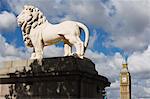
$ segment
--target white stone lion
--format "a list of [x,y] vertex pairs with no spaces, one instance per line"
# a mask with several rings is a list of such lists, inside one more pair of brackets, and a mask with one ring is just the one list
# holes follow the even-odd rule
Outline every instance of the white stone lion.
[[[45,16],[43,16],[42,12],[37,8],[33,6],[27,5],[25,5],[21,13],[18,15],[17,19],[19,26],[21,26],[24,41],[27,47],[33,47],[33,52],[31,56],[31,59],[39,59],[43,58],[43,50],[44,46],[46,46],[58,43],[58,42],[63,41],[64,43],[64,56],[68,56],[72,55],[72,46],[74,45],[76,49],[76,53],[79,58],[83,58],[85,51],[89,41],[89,31],[87,27],[83,24],[79,22],[71,21],[65,21],[59,24],[52,24],[46,20]],[[83,42],[80,38],[80,29],[83,29],[85,33],[85,41],[83,44]]]

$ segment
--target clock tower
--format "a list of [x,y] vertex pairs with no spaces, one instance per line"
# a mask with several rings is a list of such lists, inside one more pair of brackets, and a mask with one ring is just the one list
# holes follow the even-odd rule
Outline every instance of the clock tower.
[[131,77],[128,69],[128,65],[126,61],[124,61],[122,65],[122,68],[120,74],[120,99],[131,99]]

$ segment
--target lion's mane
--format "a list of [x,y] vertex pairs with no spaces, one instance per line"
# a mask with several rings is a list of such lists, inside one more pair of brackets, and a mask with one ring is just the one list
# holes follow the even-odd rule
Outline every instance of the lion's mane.
[[30,47],[34,47],[33,46],[32,42],[29,36],[31,28],[35,28],[40,25],[47,21],[46,18],[41,11],[37,8],[33,6],[24,6],[24,10],[23,8],[24,11],[28,11],[29,14],[30,12],[31,19],[28,20],[30,21],[24,21],[23,25],[21,26],[23,33],[23,38],[26,45],[26,46]]

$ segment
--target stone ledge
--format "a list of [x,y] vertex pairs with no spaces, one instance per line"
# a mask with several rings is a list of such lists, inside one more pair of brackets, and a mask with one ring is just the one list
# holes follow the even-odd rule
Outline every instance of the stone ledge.
[[71,70],[86,71],[92,73],[97,74],[97,71],[95,70],[95,66],[93,62],[90,60],[86,58],[82,59],[71,57],[55,57],[53,58],[44,58],[42,61],[42,65],[39,64],[38,60],[20,60],[12,61],[8,61],[1,63],[0,73],[0,77],[1,75],[5,75],[11,73],[15,73],[16,71],[23,72],[23,70],[30,71],[28,70],[34,69],[34,72],[36,72],[36,70],[40,69],[44,72],[61,71],[73,71]]

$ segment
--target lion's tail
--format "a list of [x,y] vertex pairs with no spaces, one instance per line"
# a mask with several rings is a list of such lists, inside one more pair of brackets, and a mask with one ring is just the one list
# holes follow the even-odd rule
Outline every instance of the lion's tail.
[[85,51],[88,45],[89,39],[89,31],[87,27],[88,26],[86,26],[83,24],[79,22],[76,22],[79,27],[84,30],[85,34],[85,38],[84,45],[85,49],[84,49]]

